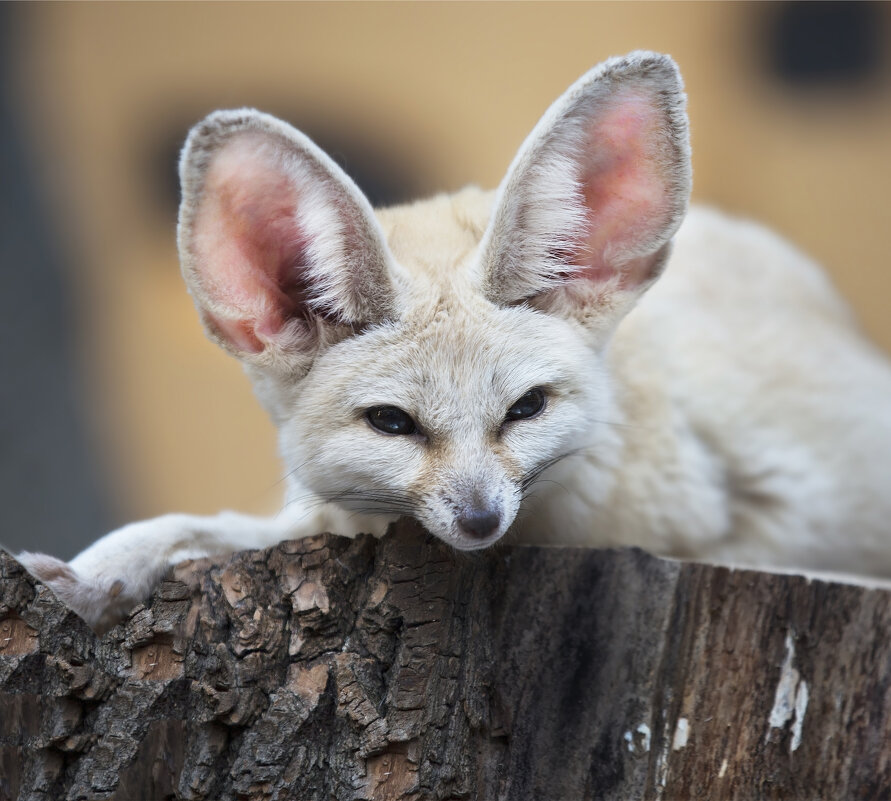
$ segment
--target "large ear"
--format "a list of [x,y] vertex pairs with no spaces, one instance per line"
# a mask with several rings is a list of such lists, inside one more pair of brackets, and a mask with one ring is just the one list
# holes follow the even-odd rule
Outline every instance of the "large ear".
[[214,112],[191,130],[179,162],[182,187],[178,239],[182,270],[209,334],[229,351],[252,364],[278,364],[289,369],[306,369],[321,339],[346,326],[356,327],[382,321],[393,313],[395,303],[389,250],[367,199],[338,166],[307,137],[276,118],[250,109]]
[[549,109],[520,149],[499,190],[490,224],[481,245],[483,291],[491,301],[503,305],[523,302],[577,316],[596,329],[610,330],[639,294],[658,276],[668,255],[670,241],[686,212],[691,183],[688,131],[682,82],[674,62],[669,57],[643,51],[606,61],[583,76]]

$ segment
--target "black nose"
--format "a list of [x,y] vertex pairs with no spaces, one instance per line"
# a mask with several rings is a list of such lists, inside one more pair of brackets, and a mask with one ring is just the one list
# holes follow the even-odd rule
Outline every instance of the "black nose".
[[494,533],[498,528],[500,524],[500,515],[497,511],[483,510],[471,510],[457,518],[457,524],[460,530],[465,534],[471,537],[479,539],[485,539]]

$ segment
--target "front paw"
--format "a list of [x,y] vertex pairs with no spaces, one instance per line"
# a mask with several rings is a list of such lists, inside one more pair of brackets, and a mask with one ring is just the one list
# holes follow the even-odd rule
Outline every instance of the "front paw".
[[136,602],[126,591],[126,585],[122,579],[107,580],[86,578],[80,575],[68,564],[54,557],[42,553],[22,552],[15,557],[27,571],[50,589],[60,600],[88,623],[96,632],[102,632],[119,622]]

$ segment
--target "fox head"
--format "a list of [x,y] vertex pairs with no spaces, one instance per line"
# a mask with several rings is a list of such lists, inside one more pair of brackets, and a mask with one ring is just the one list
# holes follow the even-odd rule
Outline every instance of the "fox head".
[[641,52],[607,61],[583,76],[549,109],[522,146],[495,194],[472,191],[377,213],[346,174],[308,138],[285,123],[254,110],[216,111],[192,129],[179,163],[183,194],[177,235],[184,274],[209,336],[244,362],[261,399],[276,423],[288,475],[324,499],[352,509],[413,516],[435,535],[459,549],[484,548],[499,539],[511,525],[535,480],[560,458],[583,449],[608,464],[614,444],[607,421],[616,417],[603,355],[613,329],[665,266],[672,238],[686,211],[690,188],[689,148],[682,83],[669,57]]

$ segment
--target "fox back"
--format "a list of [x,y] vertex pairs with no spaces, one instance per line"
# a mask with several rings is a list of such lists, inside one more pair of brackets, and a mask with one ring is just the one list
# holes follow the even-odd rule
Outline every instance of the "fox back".
[[178,232],[184,272],[210,336],[243,361],[280,433],[292,506],[329,503],[357,517],[411,515],[435,535],[461,550],[487,547],[506,534],[521,541],[640,546],[665,555],[738,563],[891,573],[883,466],[891,455],[890,373],[882,357],[858,336],[848,313],[816,266],[766,230],[704,210],[686,212],[692,175],[682,84],[672,60],[649,52],[607,61],[578,80],[550,109],[523,145],[496,193],[474,190],[375,213],[353,182],[307,138],[281,121],[252,110],[214,113],[193,130],[180,161],[184,195]]

